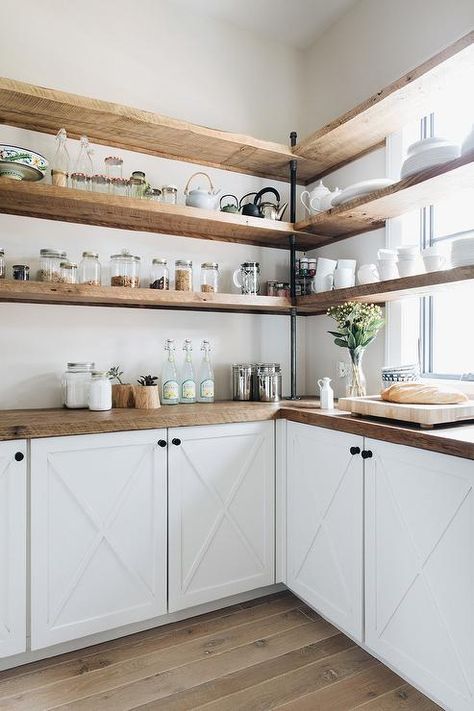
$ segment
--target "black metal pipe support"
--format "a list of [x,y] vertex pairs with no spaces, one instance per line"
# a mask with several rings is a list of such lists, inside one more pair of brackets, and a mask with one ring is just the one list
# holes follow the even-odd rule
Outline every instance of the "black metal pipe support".
[[[290,293],[293,305],[290,312],[290,400],[297,400],[297,364],[296,360],[297,356],[296,345],[297,333],[296,329],[297,325],[297,313],[294,305],[296,296],[296,238],[295,234],[291,234],[289,238],[290,264]],[[296,197],[297,175],[297,160],[293,158],[290,162],[290,220],[292,223],[296,222]],[[290,147],[296,146],[297,135],[295,131],[290,132]]]

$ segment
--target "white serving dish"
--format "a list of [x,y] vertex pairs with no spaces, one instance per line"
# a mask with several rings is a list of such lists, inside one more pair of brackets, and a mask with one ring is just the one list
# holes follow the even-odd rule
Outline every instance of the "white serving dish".
[[433,137],[416,142],[409,147],[407,153],[407,158],[404,162],[401,169],[401,179],[405,178],[427,169],[455,159],[460,156],[460,147],[444,138]]
[[336,206],[344,204],[356,198],[367,195],[375,191],[383,189],[393,184],[396,181],[386,178],[379,179],[373,179],[360,182],[347,187],[338,195],[332,200],[332,206]]

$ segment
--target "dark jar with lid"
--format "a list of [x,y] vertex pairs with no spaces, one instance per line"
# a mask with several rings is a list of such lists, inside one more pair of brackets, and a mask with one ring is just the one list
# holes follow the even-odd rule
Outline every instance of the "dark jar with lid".
[[21,280],[25,281],[29,280],[29,273],[30,267],[27,265],[12,265],[12,276],[14,280]]

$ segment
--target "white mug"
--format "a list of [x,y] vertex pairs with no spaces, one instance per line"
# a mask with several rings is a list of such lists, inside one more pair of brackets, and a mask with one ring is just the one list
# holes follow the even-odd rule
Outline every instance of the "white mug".
[[352,269],[353,272],[355,272],[357,264],[357,260],[353,259],[339,259],[337,262],[337,267],[338,269],[343,268],[347,268]]
[[380,281],[379,273],[375,264],[363,264],[359,269],[357,273],[358,279],[359,284],[366,284],[375,283]]
[[347,267],[343,268],[338,267],[334,273],[334,289],[344,288],[348,288],[354,286],[355,282],[355,275],[352,269]]
[[447,261],[445,256],[440,254],[423,254],[423,261],[427,272],[439,271],[445,268]]
[[336,260],[331,259],[323,257],[319,257],[317,263],[316,272],[316,276],[323,276],[329,274],[333,274],[337,264]]
[[384,281],[398,278],[400,276],[399,273],[397,263],[395,260],[383,259],[378,259],[378,269],[381,281]]
[[311,290],[315,293],[319,293],[329,291],[333,289],[334,276],[332,273],[320,275],[316,274],[311,283]]
[[399,259],[398,264],[398,270],[400,278],[412,276],[419,274],[425,270],[422,267],[422,263],[420,263],[420,259],[416,257],[412,257],[414,258]]

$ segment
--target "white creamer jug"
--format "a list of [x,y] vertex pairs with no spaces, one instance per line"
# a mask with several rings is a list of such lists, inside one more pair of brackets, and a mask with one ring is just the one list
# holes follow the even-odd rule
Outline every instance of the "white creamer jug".
[[320,388],[320,409],[325,410],[330,410],[334,408],[334,393],[332,388],[330,384],[332,380],[328,377],[324,377],[324,378],[317,381]]

